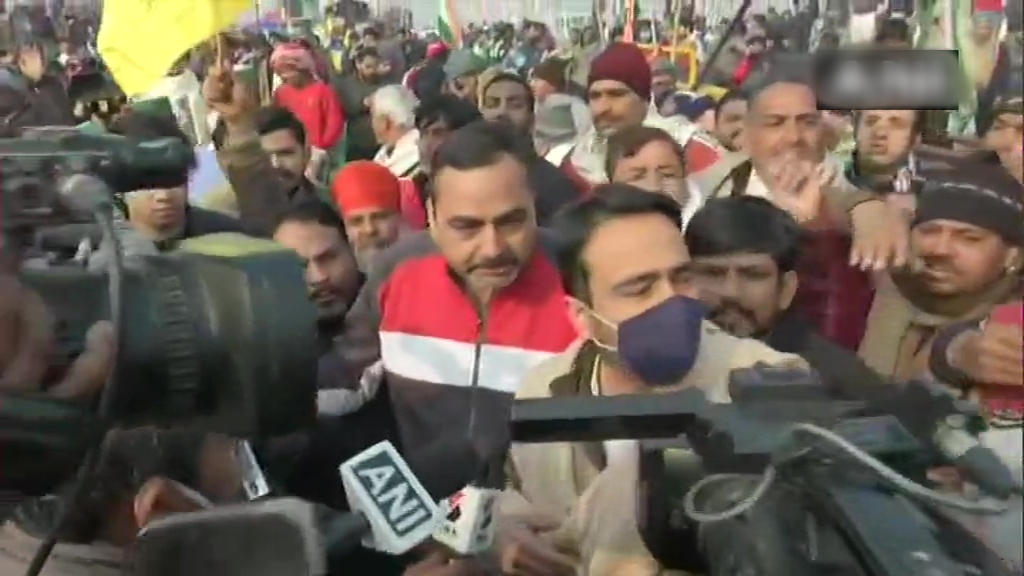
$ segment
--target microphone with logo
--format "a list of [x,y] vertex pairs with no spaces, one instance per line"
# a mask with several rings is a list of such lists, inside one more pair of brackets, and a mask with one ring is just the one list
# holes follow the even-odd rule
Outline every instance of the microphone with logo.
[[380,442],[343,463],[339,468],[352,513],[344,513],[297,498],[275,498],[172,516],[152,522],[138,536],[133,564],[136,576],[318,576],[326,573],[327,558],[342,555],[361,545],[390,554],[403,554],[431,537],[443,517],[438,502],[461,490],[472,479],[478,477],[484,463],[467,438],[446,438],[431,445],[406,463],[390,442]]
[[466,556],[473,556],[490,550],[493,546],[495,534],[494,511],[499,491],[470,484],[442,503],[441,509],[445,514],[433,535],[435,541],[445,546],[457,555]]
[[390,554],[402,554],[432,536],[444,517],[438,502],[449,498],[467,484],[467,480],[477,477],[483,467],[482,460],[469,440],[452,438],[432,445],[414,460],[426,462],[420,469],[431,470],[431,474],[414,474],[389,442],[379,443],[342,464],[339,469],[353,515],[349,526],[336,526],[328,545],[332,548],[350,549],[359,538],[364,546]]

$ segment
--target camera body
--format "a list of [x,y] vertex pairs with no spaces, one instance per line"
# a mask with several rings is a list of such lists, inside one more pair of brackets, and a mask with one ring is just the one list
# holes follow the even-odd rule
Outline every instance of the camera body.
[[[936,457],[892,416],[865,414],[862,405],[829,401],[823,388],[798,375],[753,370],[739,372],[730,387],[734,403],[708,412],[679,439],[641,441],[639,500],[639,530],[651,554],[666,568],[718,576],[817,576],[821,574],[884,576],[933,573],[955,575],[981,573],[994,576],[1011,575],[1008,567],[978,539],[943,513],[920,506],[889,487],[878,475],[824,442],[792,446],[786,430],[794,421],[820,424],[913,482],[925,484],[928,469],[936,464]],[[697,523],[689,518],[683,506],[688,492],[709,474],[736,474],[736,478],[702,490],[694,502],[700,510],[724,511],[754,494],[763,469],[769,465],[776,469],[775,481],[744,514],[717,522]]]
[[[178,252],[139,257],[128,266],[116,257],[107,271],[90,271],[76,265],[21,269],[21,281],[43,298],[54,318],[56,349],[54,369],[69,365],[84,348],[86,331],[99,320],[115,321],[118,344],[115,374],[104,393],[105,412],[96,418],[97,401],[62,402],[42,396],[6,399],[0,403],[0,450],[5,456],[0,489],[7,487],[5,478],[19,475],[7,457],[20,455],[14,463],[29,465],[40,456],[70,461],[81,458],[94,438],[109,426],[185,426],[253,439],[285,435],[316,423],[316,378],[319,349],[316,308],[309,302],[302,263],[293,253],[267,240],[227,238],[216,235],[186,240]],[[115,136],[97,136],[42,130],[25,139],[0,140],[0,163],[5,245],[31,246],[40,231],[77,222],[107,223],[102,240],[118,245],[112,217],[116,195],[131,190],[175,187],[192,162],[193,150],[173,140],[138,142]],[[36,486],[52,486],[53,478],[40,478]]]
[[[1020,490],[1019,481],[1008,487],[1003,465],[989,466],[994,455],[975,441],[977,423],[984,424],[975,407],[967,406],[926,382],[869,386],[856,392],[861,401],[834,401],[813,371],[760,364],[730,374],[730,404],[710,404],[697,386],[670,393],[516,400],[512,410],[511,437],[517,443],[590,442],[629,438],[640,440],[639,478],[637,495],[638,531],[649,552],[664,568],[717,576],[793,576],[833,574],[879,576],[918,574],[1009,576],[1014,573],[986,545],[932,507],[940,497],[920,487],[932,466],[952,464],[991,493],[1006,496]],[[929,500],[929,506],[918,506],[917,499]]]

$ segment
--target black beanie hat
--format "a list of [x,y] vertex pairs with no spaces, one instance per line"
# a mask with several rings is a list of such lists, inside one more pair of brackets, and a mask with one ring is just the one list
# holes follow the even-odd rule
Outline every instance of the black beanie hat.
[[918,199],[913,226],[933,220],[943,219],[967,223],[996,233],[1008,243],[1017,246],[1024,246],[1024,186],[1001,167],[971,163],[964,163],[953,170],[936,173],[929,176]]

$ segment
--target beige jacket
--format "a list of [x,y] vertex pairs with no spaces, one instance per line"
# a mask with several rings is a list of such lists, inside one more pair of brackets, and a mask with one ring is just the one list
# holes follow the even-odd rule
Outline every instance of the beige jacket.
[[[106,544],[80,545],[76,544],[58,544],[43,569],[41,576],[123,576],[122,568],[123,554],[121,550]],[[9,522],[0,526],[0,576],[19,576],[25,573],[41,541],[25,533],[13,524]]]
[[[719,198],[745,193],[745,191],[734,190],[734,185],[739,181],[745,181],[753,170],[748,156],[738,153],[732,153],[710,167],[691,176],[689,181],[698,188],[706,198]],[[873,193],[860,190],[846,179],[840,166],[837,165],[831,184],[823,192],[825,206],[831,215],[839,219],[841,223],[848,226],[848,214],[861,203],[877,199]],[[837,158],[830,156],[828,162],[841,163]]]
[[[638,531],[635,498],[637,466],[606,466],[603,447],[599,444],[550,443],[546,444],[513,445],[510,452],[511,488],[504,493],[499,512],[506,518],[535,513],[556,517],[564,521],[559,535],[578,545],[581,562],[580,574],[588,576],[651,576],[665,574],[646,550]],[[782,364],[806,367],[805,361],[797,356],[780,353],[755,340],[737,338],[706,322],[696,363],[680,387],[700,386],[712,402],[729,402],[728,379],[733,370],[750,367],[757,363]],[[559,396],[581,396],[590,394],[590,383],[597,354],[593,344],[583,343],[540,364],[529,372],[516,397],[520,399]]]

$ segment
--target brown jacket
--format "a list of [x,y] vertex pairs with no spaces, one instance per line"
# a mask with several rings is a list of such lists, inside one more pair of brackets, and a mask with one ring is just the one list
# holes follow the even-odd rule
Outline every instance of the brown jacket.
[[[637,528],[635,497],[637,466],[606,466],[604,450],[600,444],[551,443],[547,444],[513,445],[510,453],[511,487],[504,492],[499,509],[505,518],[534,513],[555,517],[563,521],[559,536],[577,545],[582,563],[580,573],[589,576],[649,576],[672,573],[662,571],[646,549]],[[755,340],[737,338],[706,322],[696,365],[680,386],[700,386],[712,402],[729,402],[728,380],[731,371],[758,363],[785,364],[806,367],[805,361],[799,357],[778,352]],[[598,353],[592,344],[582,343],[537,365],[528,374],[515,398],[540,398],[554,396],[578,396],[591,394],[590,384]]]
[[885,276],[879,283],[875,299],[867,319],[867,329],[858,353],[866,364],[877,372],[896,381],[912,378],[927,371],[931,347],[940,329],[953,323],[983,318],[996,305],[1019,296],[1020,278],[1004,277],[983,294],[964,299],[938,299],[928,294],[908,276]]
[[[44,567],[41,576],[123,576],[122,566],[123,554],[121,550],[109,545],[100,543],[89,545],[67,544],[58,544]],[[0,576],[16,576],[24,574],[42,541],[23,531],[9,522],[0,527]]]
[[217,153],[218,161],[230,184],[229,188],[215,192],[202,204],[207,208],[235,216],[241,220],[249,234],[271,237],[281,216],[291,204],[309,198],[318,198],[330,203],[328,193],[310,182],[297,189],[291,189],[281,178],[261,146],[258,135],[254,134],[226,141]]

